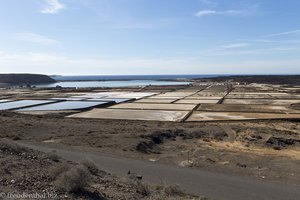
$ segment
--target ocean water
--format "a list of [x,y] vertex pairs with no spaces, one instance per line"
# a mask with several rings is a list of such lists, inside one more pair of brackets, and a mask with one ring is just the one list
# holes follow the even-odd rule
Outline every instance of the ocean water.
[[64,87],[75,88],[83,88],[104,87],[126,87],[137,86],[158,85],[185,85],[190,84],[190,82],[176,81],[169,81],[149,80],[137,80],[117,81],[113,80],[101,81],[65,81],[67,80],[59,82],[50,84],[36,85],[35,86],[39,88],[50,88],[58,86]]
[[202,78],[208,78],[212,77],[225,76],[220,74],[221,75],[111,75],[103,76],[105,75],[97,76],[50,76],[54,79],[58,81],[106,81],[117,80],[115,81],[132,80],[160,80],[183,79]]
[[124,87],[137,86],[158,85],[185,85],[190,84],[189,79],[200,78],[206,78],[222,76],[224,75],[125,75],[103,76],[64,76],[54,75],[50,77],[54,79],[58,82],[57,83],[40,85],[34,85],[37,87],[49,88],[58,86],[65,87],[77,88],[102,87]]

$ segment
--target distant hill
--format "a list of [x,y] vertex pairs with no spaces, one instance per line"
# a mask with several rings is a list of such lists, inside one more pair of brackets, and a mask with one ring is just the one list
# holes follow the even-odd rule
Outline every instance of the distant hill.
[[9,85],[22,85],[31,84],[29,85],[36,84],[40,84],[55,83],[56,81],[48,76],[47,75],[35,74],[0,74],[0,85],[6,86]]
[[238,82],[251,83],[273,84],[285,84],[296,85],[300,85],[300,75],[234,75],[230,76],[220,76],[218,77],[197,79],[195,80],[211,81],[215,81],[219,82],[230,81]]

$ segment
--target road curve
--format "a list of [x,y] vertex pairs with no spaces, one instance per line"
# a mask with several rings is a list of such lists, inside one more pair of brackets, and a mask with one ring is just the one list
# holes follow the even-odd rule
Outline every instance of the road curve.
[[96,153],[94,152],[78,150],[74,148],[68,148],[55,145],[56,146],[43,143],[36,143],[21,141],[17,141],[18,144],[37,150],[44,152],[48,152],[52,150],[56,150],[57,154],[65,159],[70,160],[75,162],[79,162],[85,159],[91,159],[100,169],[123,176],[130,170],[131,171],[143,175],[145,181],[157,183],[163,180],[170,184],[178,184],[188,192],[192,194],[203,195],[219,200],[296,200],[300,199],[300,186],[295,186],[262,180],[253,179],[248,177],[235,176],[219,173],[215,173],[201,170],[171,166],[139,160]]

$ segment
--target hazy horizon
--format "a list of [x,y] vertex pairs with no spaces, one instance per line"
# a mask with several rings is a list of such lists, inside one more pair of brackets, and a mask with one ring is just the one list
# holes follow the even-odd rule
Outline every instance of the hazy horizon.
[[287,74],[279,73],[272,73],[266,74],[268,73],[254,74],[249,74],[251,73],[245,74],[228,74],[230,73],[224,74],[97,74],[93,75],[89,74],[56,74],[36,73],[26,73],[19,72],[21,73],[15,72],[11,72],[13,73],[8,72],[6,73],[0,73],[0,75],[3,74],[38,74],[50,76],[60,76],[69,77],[67,76],[74,77],[90,77],[113,76],[266,76],[264,75],[269,76],[267,75],[274,76],[300,76],[300,72],[299,74],[291,74],[285,73]]
[[109,0],[14,0],[1,1],[0,14],[0,73],[30,73],[66,75],[91,75],[96,74],[100,76],[109,75],[168,75],[197,74],[201,75],[226,74],[242,75],[275,74],[300,74],[300,25],[297,20],[300,16],[300,1],[242,0],[192,0],[188,1],[176,0]]

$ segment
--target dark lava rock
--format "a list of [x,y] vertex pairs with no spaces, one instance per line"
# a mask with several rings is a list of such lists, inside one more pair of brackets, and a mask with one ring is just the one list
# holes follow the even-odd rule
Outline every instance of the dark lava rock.
[[155,144],[159,144],[163,143],[165,139],[169,139],[172,138],[170,139],[176,138],[176,136],[171,130],[167,130],[162,132],[158,131],[157,131],[150,135],[150,137]]
[[150,139],[150,141],[143,141],[137,144],[136,149],[136,150],[140,152],[149,154],[150,153],[160,153],[158,149],[157,145],[162,144],[163,144],[166,139],[176,140],[176,134],[172,132],[174,131],[168,130],[166,130],[162,131],[156,131],[149,135],[143,136],[141,137],[144,138]]
[[283,148],[276,146],[272,148],[275,150],[281,150]]
[[151,153],[159,153],[159,152],[154,142],[152,141],[143,141],[139,143],[138,143],[136,147],[136,150],[140,152],[148,154]]
[[236,163],[237,166],[242,168],[246,168],[248,166],[246,164]]
[[267,145],[276,147],[280,148],[281,147],[285,147],[295,145],[295,144],[300,142],[300,140],[293,139],[289,138],[285,138],[273,137],[273,136],[269,138],[266,142]]
[[226,137],[227,139],[228,135],[224,130],[219,128],[220,127],[204,127],[203,129],[199,129],[191,132],[187,134],[183,137],[183,140],[188,139],[195,139],[193,138],[199,139],[203,139],[211,141],[212,140],[223,141]]

